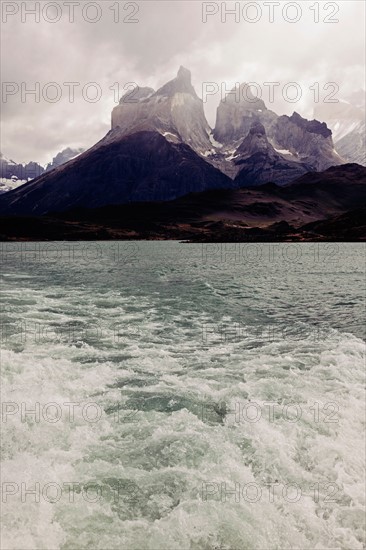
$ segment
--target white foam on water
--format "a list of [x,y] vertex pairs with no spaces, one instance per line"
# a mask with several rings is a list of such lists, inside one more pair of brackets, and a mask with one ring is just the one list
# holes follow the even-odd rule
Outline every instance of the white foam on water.
[[[240,290],[230,281],[221,287],[214,279],[197,285],[197,294],[186,294],[184,285],[170,289],[168,270],[160,278],[159,292],[139,296],[137,292],[127,296],[119,289],[69,289],[65,297],[57,286],[12,293],[7,316],[22,314],[30,324],[40,320],[49,326],[49,340],[37,341],[33,333],[24,340],[11,335],[2,348],[2,401],[22,404],[32,410],[35,403],[79,403],[72,423],[64,405],[59,422],[35,421],[31,414],[22,422],[21,414],[8,414],[2,428],[2,481],[44,486],[48,483],[98,484],[103,494],[96,502],[89,502],[76,490],[73,503],[66,489],[54,504],[41,497],[38,504],[30,494],[23,503],[18,492],[2,504],[2,549],[61,549],[198,550],[277,549],[353,550],[365,548],[364,515],[365,412],[364,405],[364,342],[350,333],[330,329],[318,340],[306,335],[312,330],[302,321],[300,336],[259,341],[249,323],[245,335],[237,341],[226,341],[215,332],[202,341],[202,326],[213,322],[209,309],[195,307],[202,293],[207,300],[231,300]],[[55,338],[55,323],[94,323],[97,319],[102,331],[98,337],[82,330],[76,339]],[[87,422],[79,412],[82,406],[92,402],[100,406],[101,416],[98,422]],[[302,497],[295,503],[283,497],[283,486],[298,484]],[[261,417],[255,423],[242,413],[250,402],[260,407]],[[260,498],[254,503],[243,497],[242,489],[250,484],[260,490]],[[223,310],[221,321],[230,325],[234,321],[229,308]],[[267,402],[276,403],[274,418],[269,418]],[[116,320],[121,323],[117,336],[110,328]],[[302,410],[297,421],[294,403]],[[289,418],[283,414],[287,404]]]

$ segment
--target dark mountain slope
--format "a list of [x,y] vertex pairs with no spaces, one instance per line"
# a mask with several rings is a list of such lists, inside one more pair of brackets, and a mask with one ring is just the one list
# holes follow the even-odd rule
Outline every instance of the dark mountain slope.
[[196,191],[202,191],[209,189],[234,187],[230,179],[200,157],[188,146],[182,143],[175,144],[168,141],[157,132],[142,132],[120,138],[117,131],[111,131],[101,142],[69,163],[22,186],[0,199],[0,212],[9,215],[42,215],[52,211],[63,211],[74,207],[94,208],[109,204],[119,204],[128,202],[169,200]]
[[243,241],[270,238],[274,240],[327,240],[327,234],[332,240],[343,239],[347,234],[351,240],[365,240],[362,204],[366,205],[366,168],[351,164],[326,170],[323,174],[308,174],[297,180],[294,184],[283,187],[271,184],[248,189],[213,190],[190,194],[173,201],[149,203],[145,202],[107,206],[95,209],[78,208],[45,217],[30,218],[0,217],[0,240],[14,240],[114,239],[184,239],[210,241]]

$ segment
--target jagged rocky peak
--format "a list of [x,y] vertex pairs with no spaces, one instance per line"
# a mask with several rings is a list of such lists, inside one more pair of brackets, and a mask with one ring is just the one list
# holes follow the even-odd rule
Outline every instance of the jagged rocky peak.
[[264,127],[259,121],[257,122],[255,122],[252,126],[249,133],[251,135],[255,135],[258,137],[267,135]]
[[231,90],[222,100],[223,103],[237,103],[245,106],[246,109],[255,111],[262,110],[268,110],[263,100],[253,94],[252,89],[250,85],[246,83],[241,83],[239,86],[235,85]]
[[315,120],[310,121],[302,117],[296,112],[294,112],[291,117],[287,117],[288,119],[299,127],[303,129],[308,132],[321,135],[325,138],[332,136],[332,131],[328,128],[326,122],[320,122],[314,119]]
[[182,66],[180,66],[177,74],[177,78],[186,80],[187,81],[191,82],[191,71]]
[[237,170],[237,175],[235,181],[239,186],[254,186],[269,182],[273,182],[279,185],[285,184],[300,176],[308,171],[308,166],[302,163],[287,158],[283,155],[276,151],[268,139],[264,125],[260,121],[255,121],[252,125],[246,137],[236,151],[235,158],[235,163]]
[[259,152],[266,152],[271,147],[268,141],[266,133],[265,128],[259,121],[254,121],[250,129],[248,134],[238,148],[236,152],[239,153],[243,153],[248,156]]
[[210,129],[205,117],[202,100],[198,97],[191,83],[191,72],[184,67],[180,67],[176,77],[160,88],[155,92],[150,88],[142,88],[136,91],[132,90],[126,100],[122,100],[119,105],[114,108],[112,114],[112,130],[116,130],[116,134],[110,135],[110,139],[118,139],[124,135],[129,135],[141,131],[157,131],[168,140],[177,143],[182,142],[187,144],[199,154],[205,157],[212,150],[212,144],[209,138]]
[[18,163],[13,160],[9,159],[0,152],[0,179],[10,179],[13,177],[19,180],[26,181],[30,179],[34,179],[43,173],[45,169],[39,163],[32,161],[25,163]]
[[277,116],[274,112],[270,111],[266,106],[263,100],[258,97],[254,94],[250,85],[242,82],[239,86],[235,86],[221,101],[218,107],[217,112],[216,123],[214,131],[214,138],[225,145],[229,145],[233,142],[244,139],[250,130],[253,124],[258,121],[263,124],[266,130],[268,130]]
[[195,97],[198,97],[191,82],[191,72],[187,69],[181,66],[180,65],[176,78],[175,78],[164,85],[156,92],[155,96],[165,96],[170,97],[177,93],[189,94]]
[[278,117],[272,129],[272,134],[273,140],[276,145],[287,149],[297,156],[301,160],[311,166],[313,170],[320,171],[325,170],[331,166],[342,164],[344,161],[335,151],[331,132],[325,123],[314,120],[310,121],[300,116],[298,113],[294,112],[290,117],[286,115]]
[[46,167],[46,171],[51,170],[73,159],[85,151],[85,148],[81,147],[74,148],[68,147],[59,152],[54,158],[53,156],[52,162],[48,163]]
[[155,93],[155,89],[148,87],[142,87],[136,86],[136,87],[127,91],[121,98],[119,104],[128,103],[135,103],[139,101],[143,100],[149,97]]

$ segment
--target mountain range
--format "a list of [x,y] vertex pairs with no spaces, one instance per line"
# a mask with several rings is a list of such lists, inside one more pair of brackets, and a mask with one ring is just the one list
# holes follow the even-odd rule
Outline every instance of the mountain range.
[[335,150],[330,130],[324,122],[306,120],[297,113],[280,116],[268,109],[263,101],[255,97],[245,83],[222,99],[218,108],[215,128],[211,129],[205,117],[203,103],[192,86],[191,73],[181,66],[176,77],[156,91],[145,87],[127,92],[113,110],[111,129],[104,138],[92,147],[64,164],[44,173],[24,185],[1,196],[0,213],[8,215],[41,215],[77,208],[96,208],[112,204],[153,201],[170,201],[188,194],[217,189],[233,189],[256,186],[271,182],[280,186],[288,184],[306,173],[323,171],[332,166],[342,165],[346,162]]
[[337,151],[346,162],[357,163],[366,166],[366,117],[365,100],[366,94],[365,90],[359,90],[347,98],[342,99],[337,103],[324,103],[318,104],[314,112],[315,117],[326,121],[329,127],[332,131],[334,143]]
[[21,183],[25,183],[29,180],[33,179],[44,173],[45,170],[43,166],[36,162],[23,163],[18,163],[6,157],[0,152],[0,181],[5,185],[7,181],[13,179],[14,183],[18,180],[18,185]]
[[57,167],[62,165],[83,152],[85,148],[75,148],[67,147],[57,154],[45,167],[36,162],[32,161],[28,163],[18,163],[6,157],[0,152],[0,194],[4,193],[16,188]]

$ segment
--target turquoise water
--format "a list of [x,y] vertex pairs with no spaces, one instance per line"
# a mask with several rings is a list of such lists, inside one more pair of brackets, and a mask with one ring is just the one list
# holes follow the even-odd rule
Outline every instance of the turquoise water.
[[329,244],[188,245],[171,242],[96,243],[2,243],[2,460],[2,549],[124,549],[128,550],[365,549],[365,502],[364,479],[365,449],[364,343],[365,245]]

